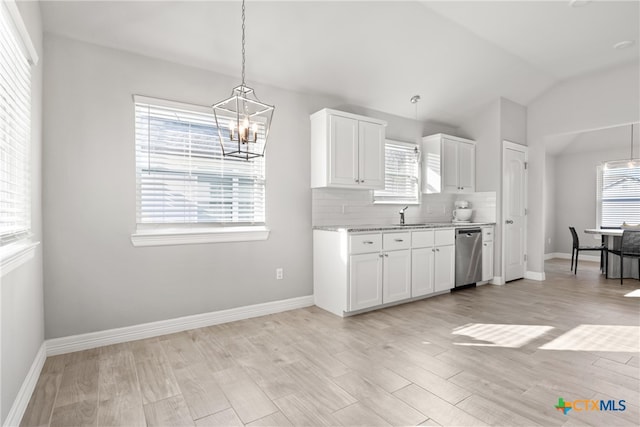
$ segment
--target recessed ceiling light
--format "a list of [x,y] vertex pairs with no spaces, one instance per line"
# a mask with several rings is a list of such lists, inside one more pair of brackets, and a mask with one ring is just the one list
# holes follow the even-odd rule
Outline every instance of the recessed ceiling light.
[[624,40],[626,41],[621,41],[613,45],[613,48],[617,50],[620,50],[628,48],[634,45],[636,41],[632,40]]
[[570,0],[568,4],[572,7],[582,7],[587,5],[587,4],[591,3],[591,0]]

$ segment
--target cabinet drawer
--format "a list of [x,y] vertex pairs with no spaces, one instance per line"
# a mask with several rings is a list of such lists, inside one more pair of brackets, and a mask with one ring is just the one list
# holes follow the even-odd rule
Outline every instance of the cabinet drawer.
[[352,235],[349,237],[350,243],[350,253],[354,254],[376,252],[382,251],[382,234],[363,234],[361,235]]
[[434,243],[434,230],[427,230],[425,231],[418,231],[412,232],[412,247],[416,248],[425,247],[433,247]]
[[435,231],[434,242],[435,246],[449,245],[453,245],[455,241],[455,235],[453,229],[437,229]]
[[485,242],[493,241],[494,239],[493,234],[494,236],[494,228],[492,227],[483,227],[482,230],[482,241]]
[[401,233],[387,233],[383,234],[383,249],[386,250],[409,249],[411,245],[411,236],[410,232],[403,232]]

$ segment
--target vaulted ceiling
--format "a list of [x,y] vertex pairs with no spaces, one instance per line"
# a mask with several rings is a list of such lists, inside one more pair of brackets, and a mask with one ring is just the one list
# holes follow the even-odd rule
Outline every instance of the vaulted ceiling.
[[[456,125],[467,114],[501,96],[525,105],[558,82],[583,73],[640,61],[640,10],[638,1],[593,1],[582,7],[571,7],[568,1],[457,2],[404,1],[247,1],[247,80],[249,84],[263,83],[299,91],[337,95],[346,103],[413,118],[415,107],[408,101],[413,94],[421,94],[419,117]],[[45,31],[93,43],[240,77],[240,1],[43,1],[42,8]],[[632,39],[636,44],[628,49],[612,49],[614,43]]]

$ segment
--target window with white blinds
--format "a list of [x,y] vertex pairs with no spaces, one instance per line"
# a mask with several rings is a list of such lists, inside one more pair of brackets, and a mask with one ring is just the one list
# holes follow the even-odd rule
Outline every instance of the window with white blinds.
[[30,142],[31,88],[30,65],[24,53],[13,22],[7,10],[0,3],[0,247],[29,236],[31,225]]
[[415,204],[419,203],[419,172],[418,153],[416,145],[397,141],[387,140],[385,143],[385,190],[374,190],[374,202],[381,203]]
[[605,163],[598,167],[597,197],[598,225],[602,227],[619,227],[625,222],[629,224],[640,224],[640,161],[617,161]]
[[[212,112],[209,108],[135,96],[135,123],[137,191],[137,224],[174,224],[235,225],[261,225],[265,223],[265,162],[263,156],[249,161],[223,157]],[[259,132],[257,144],[264,144],[263,133]]]

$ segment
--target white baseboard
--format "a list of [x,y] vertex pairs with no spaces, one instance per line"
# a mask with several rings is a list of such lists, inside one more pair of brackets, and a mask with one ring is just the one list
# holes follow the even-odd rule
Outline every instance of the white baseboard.
[[207,313],[148,323],[102,331],[46,340],[46,352],[47,356],[62,354],[152,337],[203,327],[256,317],[315,305],[313,295],[308,296],[300,297]]
[[525,277],[523,278],[538,281],[545,281],[545,273],[543,272],[526,271],[525,273]]
[[19,425],[34,391],[39,377],[46,359],[46,342],[43,342],[33,361],[31,366],[22,384],[3,425],[13,427]]
[[503,277],[499,276],[494,276],[494,277],[490,282],[491,284],[496,285],[504,285],[505,283]]
[[[557,258],[562,259],[566,259],[571,260],[571,254],[569,253],[550,253],[544,255],[544,259],[547,260]],[[579,257],[579,261],[601,262],[600,261],[600,256],[586,255],[582,255],[582,253]]]

